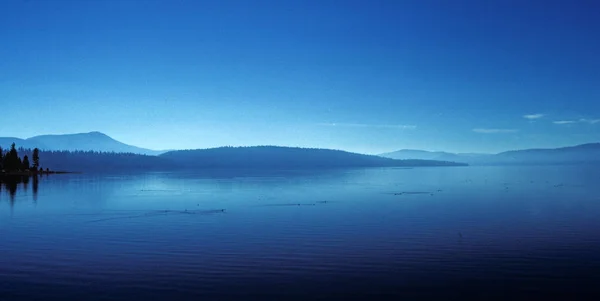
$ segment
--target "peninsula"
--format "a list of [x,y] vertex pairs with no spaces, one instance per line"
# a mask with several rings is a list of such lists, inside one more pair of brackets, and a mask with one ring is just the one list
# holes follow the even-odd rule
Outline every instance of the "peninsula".
[[39,149],[35,148],[32,153],[32,158],[30,162],[29,156],[26,155],[21,158],[14,142],[6,153],[0,146],[0,176],[29,176],[43,174],[65,173],[67,172],[61,172],[51,171],[48,167],[44,170],[40,165]]

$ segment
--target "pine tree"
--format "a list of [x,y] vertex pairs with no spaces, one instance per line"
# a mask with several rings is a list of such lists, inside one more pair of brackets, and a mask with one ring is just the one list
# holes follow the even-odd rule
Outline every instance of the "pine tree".
[[3,168],[4,170],[8,170],[8,152],[5,152],[3,156],[2,163]]
[[25,170],[29,170],[30,168],[30,164],[29,159],[27,155],[25,155],[23,159],[22,165],[22,169]]
[[33,167],[37,170],[39,166],[39,150],[38,148],[34,148],[32,156],[33,162]]
[[8,171],[15,171],[20,169],[21,167],[19,162],[20,160],[18,156],[18,153],[16,149],[15,143],[12,143],[11,148],[6,157],[5,162],[5,169]]

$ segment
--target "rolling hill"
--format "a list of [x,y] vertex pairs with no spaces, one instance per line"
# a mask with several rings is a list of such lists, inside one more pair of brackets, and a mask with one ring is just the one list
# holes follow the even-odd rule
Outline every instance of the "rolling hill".
[[458,154],[446,152],[439,151],[431,152],[433,151],[417,150],[404,149],[398,151],[387,153],[380,154],[379,156],[395,159],[405,160],[408,159],[434,160],[449,161],[456,161],[465,160],[465,158],[468,158],[480,156],[486,156],[483,154]]
[[449,166],[466,165],[449,162],[426,160],[397,160],[376,156],[359,154],[336,150],[269,146],[255,146],[253,147],[225,147],[206,149],[173,151],[162,154],[158,157],[169,159],[175,164],[184,166],[188,168],[241,168],[264,169],[303,168],[328,168],[361,167],[416,166]]
[[[118,172],[141,171],[167,171],[179,168],[168,160],[155,156],[127,153],[116,153],[83,151],[40,151],[40,167],[56,171],[89,172],[118,171]],[[19,152],[20,157],[26,155],[30,158],[33,156],[30,148],[26,150]]]
[[[374,156],[329,149],[282,147],[272,146],[234,147],[222,147],[206,149],[165,151],[158,151],[141,148],[123,143],[99,132],[56,135],[42,135],[24,139],[12,137],[0,137],[0,146],[6,149],[14,142],[19,148],[32,149],[36,147],[49,152],[53,151],[126,153],[160,157],[160,159],[128,157],[136,162],[138,168],[161,166],[161,169],[178,167],[201,168],[322,168],[345,167],[407,166],[444,166],[453,165],[457,162],[472,165],[504,165],[551,164],[600,163],[600,143],[592,143],[552,149],[534,149],[516,150],[493,154],[436,152],[406,149]],[[105,159],[82,153],[77,155],[80,160],[90,160],[98,163],[77,163],[83,168],[93,168]],[[63,166],[58,158],[70,159],[73,155],[63,153],[59,156],[53,156],[52,165]],[[122,168],[129,168],[126,163]],[[113,164],[115,169],[119,164]]]
[[589,163],[600,163],[600,143],[590,143],[575,146],[549,149],[531,149],[507,151],[496,154],[468,154],[441,152],[434,152],[415,150],[403,150],[381,154],[380,156],[396,159],[420,159],[443,160],[467,163],[471,165],[515,165],[538,164],[566,164]]
[[120,142],[100,132],[90,132],[88,133],[69,134],[59,135],[41,135],[25,139],[6,137],[0,137],[0,146],[6,149],[14,142],[19,147],[28,149],[37,148],[50,151],[92,151],[105,152],[128,153],[151,155],[157,155],[163,152],[141,148]]
[[569,163],[600,163],[600,143],[590,143],[575,146],[550,149],[529,149],[503,152],[495,155],[493,159],[508,164],[517,164],[524,162],[538,164]]

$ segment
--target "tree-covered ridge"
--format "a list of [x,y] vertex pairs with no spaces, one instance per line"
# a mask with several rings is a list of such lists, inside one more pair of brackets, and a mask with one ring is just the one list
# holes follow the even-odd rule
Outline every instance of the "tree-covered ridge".
[[223,147],[207,149],[173,151],[162,154],[158,157],[167,159],[184,167],[197,168],[238,168],[261,169],[294,169],[309,168],[313,169],[326,168],[380,167],[407,166],[413,167],[422,166],[451,166],[464,165],[459,163],[427,160],[396,160],[377,156],[354,153],[338,150],[327,149],[269,146],[254,146],[252,147]]
[[[132,153],[101,152],[93,151],[48,151],[42,150],[40,153],[44,160],[44,166],[48,166],[51,170],[55,170],[75,172],[102,171],[155,171],[170,170],[174,168],[174,164],[168,160],[154,156],[136,154]],[[24,154],[32,154],[32,150],[24,150]]]
[[[4,173],[17,172],[37,172],[43,170],[40,166],[40,151],[36,148],[28,154],[26,154],[21,158],[19,155],[19,151],[24,151],[21,149],[17,150],[15,143],[12,143],[10,149],[5,153],[1,146],[0,149],[0,171]],[[30,162],[30,155],[33,162]]]
[[[136,170],[165,170],[173,168],[173,164],[164,159],[153,156],[149,156],[130,153],[100,152],[90,151],[44,151],[46,150],[17,148],[14,142],[9,151],[4,152],[0,146],[0,172],[5,174],[10,173],[32,173],[41,172],[43,167],[45,172],[56,171],[80,172],[91,171],[113,171],[117,170],[121,171]],[[43,157],[43,166],[40,165],[40,157]]]
[[91,151],[50,151],[33,149],[13,148],[3,156],[7,162],[8,172],[22,172],[41,167],[39,158],[43,157],[43,167],[53,171],[88,172],[117,171],[121,172],[136,171],[169,171],[189,168],[198,169],[255,169],[259,170],[282,169],[308,169],[336,168],[377,167],[408,166],[412,167],[423,166],[451,166],[462,165],[451,162],[420,160],[396,160],[380,157],[327,149],[262,146],[254,147],[224,147],[209,149],[174,151],[158,156],[152,156],[129,153],[101,152]]

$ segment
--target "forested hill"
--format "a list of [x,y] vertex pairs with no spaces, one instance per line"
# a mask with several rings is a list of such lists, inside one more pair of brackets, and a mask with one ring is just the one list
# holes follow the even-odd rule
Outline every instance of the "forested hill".
[[336,150],[269,146],[256,146],[254,147],[223,147],[207,149],[170,151],[159,156],[179,165],[191,168],[242,168],[265,169],[300,168],[331,168],[354,167],[376,167],[399,166],[448,166],[465,165],[450,162],[423,160],[395,160],[376,156],[359,154]]
[[[261,146],[257,147],[225,147],[209,149],[172,151],[159,156],[152,156],[129,153],[96,152],[92,151],[39,151],[40,167],[44,169],[48,168],[53,171],[92,172],[97,171],[165,171],[189,168],[200,169],[214,169],[219,168],[236,169],[303,169],[369,167],[381,167],[404,166],[410,167],[423,166],[455,166],[460,164],[449,162],[425,160],[397,160],[369,155],[365,155],[336,150],[296,148],[284,147]],[[32,150],[20,148],[18,152],[19,156],[33,158]]]
[[[116,153],[85,151],[40,151],[40,167],[58,171],[86,172],[91,171],[122,171],[159,170],[169,170],[177,167],[173,163],[161,157],[143,155],[128,153]],[[31,157],[32,150],[25,150],[21,149],[18,153]]]

